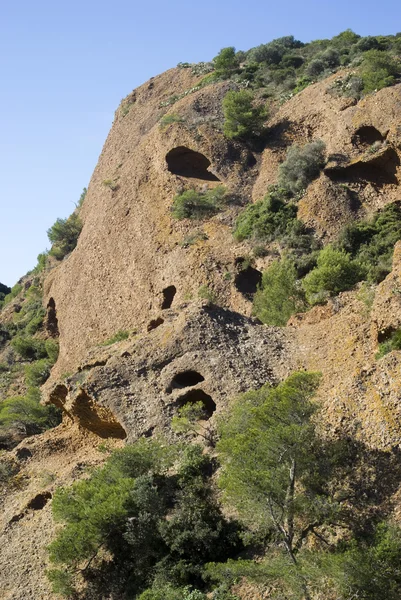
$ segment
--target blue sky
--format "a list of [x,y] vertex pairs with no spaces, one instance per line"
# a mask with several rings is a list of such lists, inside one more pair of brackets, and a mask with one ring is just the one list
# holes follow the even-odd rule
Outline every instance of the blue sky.
[[292,34],[303,41],[333,36],[349,27],[361,35],[394,34],[401,29],[401,3],[397,0],[338,0],[334,3],[311,0],[262,1],[206,0],[202,2],[166,1],[130,2],[126,0],[75,0],[52,2],[48,0],[2,0],[0,7],[0,172],[1,189],[0,281],[11,286],[36,263],[36,256],[48,246],[46,231],[58,217],[66,217],[72,212],[83,188],[88,183],[120,100],[139,84],[181,61],[195,62],[212,59],[222,47],[231,45],[244,50],[277,37]]

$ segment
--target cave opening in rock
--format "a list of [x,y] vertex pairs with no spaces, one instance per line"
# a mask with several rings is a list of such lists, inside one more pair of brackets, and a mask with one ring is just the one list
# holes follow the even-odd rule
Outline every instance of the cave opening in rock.
[[157,328],[164,323],[164,319],[161,317],[159,317],[155,319],[152,319],[149,323],[147,327],[147,332],[149,332]]
[[329,168],[325,169],[325,173],[332,181],[341,182],[371,183],[379,187],[388,184],[398,184],[397,173],[400,162],[397,152],[392,147],[387,147],[384,152],[380,152],[369,161],[358,161],[343,167],[337,168]]
[[242,268],[236,275],[234,281],[235,286],[238,291],[246,298],[252,300],[253,295],[255,294],[262,280],[262,273],[253,267],[249,265],[244,269]]
[[185,394],[177,399],[177,404],[179,408],[181,408],[189,403],[196,403],[201,402],[205,410],[207,420],[212,416],[216,409],[216,405],[211,396],[207,394],[202,390],[195,389],[189,391]]
[[171,390],[174,389],[180,389],[188,387],[192,387],[204,381],[204,377],[199,373],[193,370],[187,370],[176,374],[173,379],[170,386]]
[[166,158],[168,169],[173,174],[189,178],[194,178],[207,181],[220,181],[217,176],[208,170],[211,164],[207,157],[200,153],[183,146],[175,147],[167,153]]
[[55,300],[51,297],[47,305],[47,310],[45,323],[45,327],[50,336],[54,337],[58,337],[59,335],[58,321],[57,316]]
[[47,503],[52,497],[52,494],[49,492],[44,492],[37,495],[33,498],[31,499],[27,505],[28,510],[29,509],[36,510],[42,510]]
[[374,144],[376,142],[380,142],[385,140],[384,136],[373,126],[363,126],[357,129],[352,137],[352,144],[356,146],[366,146]]
[[164,289],[163,289],[162,293],[163,295],[163,299],[161,307],[162,310],[167,309],[169,309],[171,306],[176,293],[176,286],[172,285]]
[[78,421],[79,425],[85,429],[94,433],[102,438],[126,439],[127,435],[124,429],[109,409],[96,403],[83,389],[77,397],[71,410],[73,417]]

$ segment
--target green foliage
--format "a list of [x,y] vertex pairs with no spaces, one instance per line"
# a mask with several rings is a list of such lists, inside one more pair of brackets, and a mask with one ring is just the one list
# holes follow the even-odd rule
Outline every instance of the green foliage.
[[350,255],[343,250],[338,250],[329,245],[319,252],[317,260],[317,266],[309,273],[304,278],[302,284],[307,299],[310,304],[315,304],[325,300],[329,296],[351,288],[364,277],[365,272],[358,261],[352,259]]
[[106,346],[114,344],[114,343],[128,339],[130,334],[129,331],[125,330],[120,330],[115,334],[111,337],[104,341],[101,345]]
[[305,303],[303,293],[297,281],[297,273],[293,261],[288,258],[284,258],[279,261],[275,261],[263,274],[261,287],[256,293],[254,297],[253,314],[259,318],[264,324],[279,326],[285,326],[289,318],[293,313],[302,311],[305,307]]
[[342,561],[342,569],[340,575],[340,588],[345,597],[361,598],[365,600],[399,600],[401,593],[401,532],[398,526],[387,523],[381,523],[376,529],[372,543],[363,540],[355,544],[345,555]]
[[233,47],[227,47],[222,49],[219,53],[213,60],[213,62],[217,76],[225,79],[230,77],[234,73],[235,73],[239,66],[239,61],[236,55],[235,48]]
[[286,158],[279,168],[279,186],[290,194],[295,195],[303,192],[312,181],[318,177],[325,163],[325,143],[319,139],[302,147],[293,144],[287,153]]
[[390,352],[394,350],[401,350],[401,330],[395,330],[390,336],[387,340],[379,344],[379,350],[376,356],[376,360],[381,358]]
[[53,406],[42,406],[40,403],[40,392],[38,388],[30,388],[25,396],[19,396],[8,398],[0,404],[0,426],[7,427],[14,427],[20,429],[26,435],[32,435],[38,433],[56,425],[60,422],[60,415],[58,410]]
[[229,139],[251,140],[260,136],[264,130],[264,124],[268,116],[267,108],[263,105],[254,106],[254,97],[252,92],[248,90],[242,90],[238,91],[229,91],[224,98],[223,102],[224,122],[223,132]]
[[214,291],[210,289],[207,285],[203,285],[199,288],[198,293],[198,297],[201,299],[208,300],[209,302],[216,303],[217,301],[217,297]]
[[159,122],[160,127],[163,131],[164,130],[170,125],[174,123],[180,123],[184,121],[184,120],[180,115],[173,113],[174,114],[169,114],[162,116]]
[[11,288],[1,283],[0,284],[0,306],[1,308],[1,303],[3,302],[5,297],[11,293]]
[[391,271],[391,266],[394,246],[397,241],[401,239],[401,203],[397,202],[388,205],[374,216],[371,220],[365,221],[359,221],[347,226],[342,232],[339,239],[339,246],[359,261],[363,266],[367,273],[368,280],[377,283],[383,280],[387,274]]
[[59,345],[57,341],[52,339],[49,339],[45,341],[45,347],[46,353],[51,364],[52,365],[57,361],[59,350]]
[[258,390],[241,395],[221,421],[219,428],[221,438],[217,445],[222,468],[219,484],[230,504],[235,507],[244,522],[251,528],[267,532],[272,529],[277,540],[284,545],[291,558],[297,545],[302,544],[306,533],[304,529],[308,522],[326,522],[337,509],[325,492],[325,474],[322,463],[322,446],[316,435],[314,424],[311,418],[318,408],[311,400],[319,381],[319,375],[312,373],[303,372],[294,374],[275,388],[266,385]]
[[257,240],[265,240],[269,241],[281,237],[291,229],[297,214],[297,207],[293,204],[289,204],[284,201],[285,194],[280,193],[279,189],[273,189],[268,192],[264,199],[254,204],[248,205],[240,214],[236,222],[234,233],[234,237],[239,241],[249,238],[253,238]]
[[49,377],[52,363],[47,359],[41,359],[36,361],[29,365],[25,365],[25,380],[27,385],[31,387],[38,387],[42,385]]
[[302,42],[295,40],[293,36],[286,36],[284,37],[273,40],[267,44],[262,44],[250,50],[248,54],[248,60],[260,63],[264,63],[268,65],[279,65],[286,53],[290,51],[303,46]]
[[224,186],[219,186],[203,191],[198,191],[191,189],[175,196],[172,207],[172,216],[179,220],[187,218],[194,219],[204,219],[209,218],[221,210],[222,210],[227,199],[227,193]]
[[76,205],[79,210],[82,206],[87,194],[87,189],[88,188],[84,187],[79,199],[77,205]]
[[189,403],[179,409],[178,414],[172,418],[171,428],[177,433],[191,433],[200,436],[205,439],[207,443],[213,446],[214,444],[214,433],[210,426],[203,423],[209,418],[202,402],[201,402]]
[[72,574],[68,572],[58,569],[50,569],[46,571],[46,575],[51,583],[52,587],[54,593],[59,594],[66,597],[74,595],[73,579]]
[[[3,300],[4,304],[5,305],[6,305],[14,299],[22,290],[22,285],[18,283],[12,287],[10,292],[5,295]],[[3,287],[3,291],[4,293],[4,289]]]
[[15,351],[19,354],[21,358],[28,360],[38,360],[47,357],[47,353],[45,343],[43,340],[37,339],[29,336],[17,335],[11,341],[11,345]]
[[[57,491],[53,499],[53,513],[56,520],[64,522],[64,526],[49,547],[50,560],[66,574],[68,584],[76,581],[79,573],[95,581],[97,569],[102,569],[102,552],[107,551],[112,561],[107,583],[99,583],[104,588],[108,583],[113,590],[120,588],[133,597],[143,592],[141,598],[187,598],[193,600],[204,597],[199,591],[186,587],[203,585],[202,574],[205,562],[231,555],[239,545],[236,526],[224,520],[213,498],[209,481],[210,461],[202,452],[202,448],[191,446],[179,455],[179,449],[171,444],[165,445],[156,440],[142,439],[136,443],[112,454],[103,468],[95,470],[89,478]],[[172,475],[171,466],[176,463],[176,474]],[[53,582],[60,579],[60,575],[53,576]]]
[[48,251],[47,251],[40,253],[37,257],[37,263],[33,270],[34,273],[37,274],[45,270],[47,263],[48,255]]
[[394,59],[389,52],[373,49],[363,53],[363,58],[364,58],[361,69],[361,74],[364,87],[363,90],[365,94],[373,92],[394,84],[396,76],[399,76],[401,72],[401,64]]
[[61,260],[75,248],[82,228],[82,223],[77,213],[74,213],[66,219],[57,219],[53,226],[47,231],[49,241],[53,244],[49,254],[59,260]]

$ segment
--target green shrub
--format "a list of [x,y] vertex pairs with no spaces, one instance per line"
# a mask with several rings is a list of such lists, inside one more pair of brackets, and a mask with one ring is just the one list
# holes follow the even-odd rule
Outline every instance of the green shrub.
[[[97,569],[105,568],[100,556],[96,562],[96,555],[100,549],[107,551],[112,560],[113,569],[109,571],[107,581],[114,593],[123,592],[129,597],[136,597],[143,592],[142,598],[185,598],[192,600],[203,597],[198,590],[186,587],[204,585],[202,578],[204,563],[231,555],[242,546],[238,540],[237,525],[229,522],[222,516],[213,496],[209,477],[211,460],[203,455],[202,448],[190,446],[182,451],[170,444],[166,446],[156,440],[142,439],[136,443],[112,454],[103,468],[95,470],[89,478],[75,483],[71,487],[57,490],[53,499],[53,512],[55,519],[65,524],[49,547],[50,559],[63,572],[71,575],[73,581],[87,573],[90,581],[96,580]],[[101,594],[105,593],[106,582],[100,578]],[[58,575],[51,580],[59,582],[62,576]],[[79,568],[91,564],[90,570]],[[170,469],[176,463],[175,475]],[[166,595],[160,596],[161,589]],[[177,596],[178,591],[185,595]]]
[[305,307],[304,295],[297,281],[297,273],[293,261],[287,258],[284,258],[279,261],[275,261],[263,274],[261,287],[256,293],[254,297],[253,308],[253,314],[261,320],[264,324],[279,326],[285,326],[290,316],[296,312],[302,311]]
[[286,36],[272,40],[268,44],[263,44],[251,49],[248,53],[248,60],[259,63],[264,63],[271,66],[279,64],[282,60],[286,53],[295,49],[301,48],[304,44],[298,40],[294,40],[294,36]]
[[235,48],[233,47],[228,47],[221,49],[219,53],[213,60],[214,67],[216,72],[216,75],[223,78],[228,78],[235,73],[238,69],[239,65],[239,61],[236,55]]
[[379,344],[379,350],[376,356],[376,360],[381,358],[390,352],[394,350],[401,350],[401,331],[400,329],[393,332],[389,338],[385,341]]
[[23,288],[21,284],[17,283],[12,287],[10,292],[6,295],[4,297],[4,305],[6,305],[10,302],[21,292]]
[[390,523],[383,522],[375,528],[373,539],[363,539],[352,545],[351,549],[346,552],[341,563],[341,568],[339,571],[340,589],[346,598],[360,598],[366,600],[399,600],[401,593],[401,531],[399,527]]
[[176,114],[167,114],[160,118],[159,125],[162,130],[166,129],[170,124],[183,122],[184,120],[180,115]]
[[84,187],[79,199],[76,205],[79,210],[82,206],[87,194],[87,189],[88,188]]
[[77,213],[74,213],[66,219],[57,219],[53,226],[47,231],[48,239],[53,244],[49,254],[55,257],[56,259],[61,260],[75,248],[82,229],[82,223]]
[[46,346],[44,341],[31,337],[27,336],[17,335],[11,340],[11,344],[14,349],[23,359],[30,360],[37,360],[43,358],[47,356]]
[[234,237],[239,241],[249,238],[268,241],[279,238],[290,231],[296,219],[297,213],[297,207],[293,204],[289,204],[284,201],[285,194],[281,193],[279,189],[273,188],[268,193],[264,199],[254,204],[248,205],[240,214],[235,224]]
[[37,388],[30,388],[25,396],[19,396],[7,398],[0,405],[0,426],[11,427],[15,427],[23,431],[24,435],[33,435],[41,432],[60,423],[60,411],[53,406],[42,406],[40,403],[40,390]]
[[317,260],[317,266],[309,273],[305,277],[302,283],[308,302],[313,305],[325,300],[329,296],[351,288],[364,277],[365,272],[358,261],[353,260],[349,254],[342,250],[338,250],[329,245],[320,251]]
[[312,181],[318,177],[325,163],[325,143],[319,139],[302,147],[294,145],[288,150],[286,158],[279,168],[279,174],[278,185],[284,190],[293,195],[303,192]]
[[363,91],[365,94],[373,92],[394,84],[396,80],[396,76],[400,75],[401,69],[401,65],[388,52],[372,49],[364,53],[364,59],[361,68],[361,74],[364,87]]
[[1,308],[1,303],[3,302],[5,297],[11,293],[11,288],[1,283],[0,284],[0,306]]
[[321,74],[322,73],[323,73],[326,68],[326,64],[325,63],[322,59],[316,58],[309,63],[306,69],[306,75],[311,78],[315,78]]
[[59,345],[58,341],[51,339],[49,339],[45,341],[45,348],[47,356],[52,365],[56,362],[58,357],[59,351]]
[[104,341],[101,345],[106,346],[111,345],[117,342],[125,340],[129,338],[129,331],[125,330],[120,330],[115,334],[111,337]]
[[239,91],[229,91],[224,98],[223,102],[224,122],[223,132],[228,138],[232,139],[251,140],[260,136],[264,130],[264,124],[268,116],[267,108],[264,105],[254,106],[254,98],[252,92],[248,90],[241,90]]
[[34,273],[36,274],[41,272],[46,268],[48,255],[48,251],[47,251],[40,253],[37,257],[37,263],[33,270]]
[[383,280],[387,274],[391,271],[392,265],[392,258],[395,243],[401,239],[401,202],[396,202],[388,205],[376,214],[372,219],[353,223],[344,228],[339,237],[339,247],[348,252],[361,263],[367,272],[367,276],[368,280],[377,283]]
[[207,285],[203,285],[199,288],[198,293],[198,297],[201,299],[207,300],[214,303],[218,300],[217,299],[216,295],[213,290],[211,290]]
[[51,362],[47,359],[41,359],[36,361],[30,365],[25,365],[25,380],[27,385],[31,387],[39,387],[47,380],[50,375],[51,366]]
[[209,218],[224,208],[227,196],[226,189],[221,185],[214,188],[203,191],[198,191],[191,189],[175,196],[172,207],[172,214],[174,218],[181,220],[186,218],[195,219],[204,219]]

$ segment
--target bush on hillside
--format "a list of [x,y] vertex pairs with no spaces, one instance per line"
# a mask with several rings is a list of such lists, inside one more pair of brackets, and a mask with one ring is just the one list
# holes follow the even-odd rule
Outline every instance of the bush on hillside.
[[214,68],[218,77],[228,78],[234,73],[235,73],[239,66],[239,61],[234,47],[227,47],[220,50],[219,54],[213,59]]
[[47,231],[48,238],[52,244],[52,247],[49,254],[55,257],[56,259],[61,260],[75,248],[82,229],[82,223],[77,213],[74,213],[66,219],[57,219],[53,226]]
[[227,198],[227,193],[225,187],[220,185],[214,188],[203,191],[199,191],[191,189],[175,196],[172,207],[172,216],[179,220],[187,218],[194,219],[203,219],[210,218],[218,212],[223,209]]
[[364,58],[361,69],[361,74],[364,87],[363,91],[365,94],[373,92],[394,84],[396,76],[400,75],[401,71],[401,64],[395,60],[391,54],[387,52],[373,49],[364,53],[363,58]]
[[302,290],[297,281],[297,274],[294,262],[287,258],[284,258],[279,261],[275,261],[263,274],[261,288],[255,293],[253,304],[253,314],[261,320],[265,324],[277,326],[285,326],[290,316],[305,309],[305,302]]
[[372,219],[353,223],[345,227],[339,238],[339,246],[359,261],[366,271],[368,280],[379,284],[391,270],[394,246],[397,241],[401,240],[401,202],[396,202],[388,205],[377,213]]
[[229,91],[224,98],[223,102],[224,122],[223,132],[229,139],[251,140],[260,136],[264,129],[264,124],[268,116],[267,108],[264,105],[254,106],[254,97],[251,91],[247,90],[242,90],[238,91]]
[[234,237],[239,241],[249,238],[268,241],[279,238],[291,230],[296,219],[297,212],[297,208],[295,204],[290,204],[285,202],[285,194],[282,194],[279,189],[273,188],[268,192],[263,200],[247,206],[240,214],[235,224]]
[[[96,597],[100,590],[96,586],[96,580],[103,594],[109,584],[114,593],[122,592],[131,598],[147,590],[143,598],[159,598],[158,590],[168,587],[171,599],[176,599],[175,591],[190,586],[196,588],[206,585],[202,578],[205,563],[231,555],[241,548],[236,525],[223,517],[212,493],[210,475],[212,463],[199,446],[188,446],[181,455],[178,447],[167,446],[156,440],[141,439],[135,444],[113,453],[103,468],[95,470],[90,477],[55,492],[52,505],[54,517],[65,524],[49,547],[51,561],[57,568],[48,572],[55,589],[71,590],[75,580],[88,576],[87,582]],[[104,567],[101,554],[105,550],[110,557],[107,581],[98,577]],[[194,591],[188,594],[188,600],[195,598]],[[175,475],[170,469],[175,463]]]
[[325,163],[325,143],[319,139],[302,147],[293,144],[287,153],[286,158],[280,166],[278,184],[282,188],[292,195],[296,195],[305,190],[310,183],[319,176],[321,170]]
[[28,360],[38,360],[47,357],[47,353],[45,344],[44,340],[37,339],[30,336],[16,335],[11,341],[11,345],[16,352],[22,358]]
[[401,330],[399,329],[392,333],[388,339],[383,342],[379,344],[379,349],[376,355],[376,359],[379,359],[394,350],[401,350]]
[[17,396],[8,398],[0,404],[0,426],[9,428],[11,427],[19,429],[27,436],[34,435],[59,424],[61,420],[60,411],[54,406],[42,406],[40,403],[40,389],[33,387],[28,390],[25,396]]
[[364,277],[365,272],[358,261],[352,259],[351,256],[342,250],[338,250],[329,245],[320,251],[317,260],[317,266],[304,277],[302,284],[308,302],[313,305],[327,299],[330,295],[334,295],[351,288]]
[[1,303],[7,295],[11,293],[11,288],[1,283],[0,284],[0,306],[1,304]]

